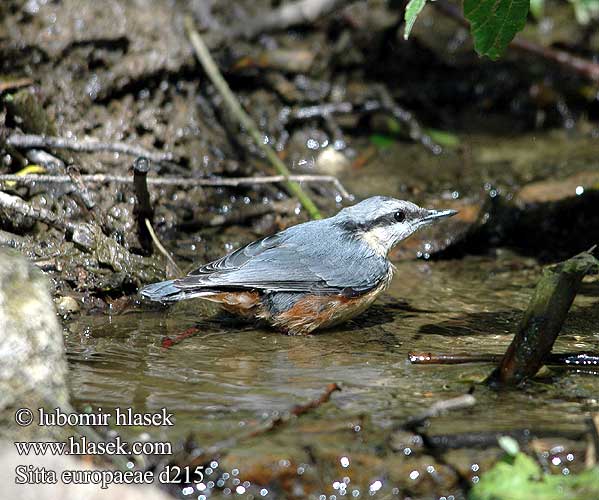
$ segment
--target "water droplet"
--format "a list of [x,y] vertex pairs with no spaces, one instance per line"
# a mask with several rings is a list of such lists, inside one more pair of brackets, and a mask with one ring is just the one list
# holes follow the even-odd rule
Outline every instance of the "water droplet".
[[382,482],[379,480],[375,480],[369,487],[369,491],[373,493],[376,492],[382,488]]

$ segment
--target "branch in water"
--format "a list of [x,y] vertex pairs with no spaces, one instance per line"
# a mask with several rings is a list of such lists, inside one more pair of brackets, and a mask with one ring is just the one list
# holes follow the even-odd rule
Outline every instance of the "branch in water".
[[515,386],[534,376],[546,360],[561,329],[584,276],[599,271],[599,260],[592,254],[593,248],[557,265],[546,267],[543,271],[543,275],[537,284],[535,291],[516,334],[498,367],[493,372],[487,381],[492,385]]

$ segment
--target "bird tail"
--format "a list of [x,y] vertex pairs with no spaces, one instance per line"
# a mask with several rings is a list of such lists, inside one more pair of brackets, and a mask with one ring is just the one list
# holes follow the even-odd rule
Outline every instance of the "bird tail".
[[185,291],[178,288],[174,285],[174,279],[161,282],[155,283],[143,287],[140,291],[141,296],[152,301],[169,302],[173,302],[185,299],[190,297]]

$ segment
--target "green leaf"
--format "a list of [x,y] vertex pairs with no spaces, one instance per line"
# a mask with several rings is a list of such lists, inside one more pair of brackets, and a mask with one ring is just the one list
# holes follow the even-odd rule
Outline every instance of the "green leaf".
[[595,468],[587,470],[578,474],[558,475],[544,474],[538,464],[531,458],[522,453],[518,453],[509,462],[499,461],[490,469],[483,473],[478,483],[473,486],[468,495],[468,500],[529,500],[533,499],[552,500],[586,500],[599,498],[599,469]]
[[464,0],[463,7],[465,16],[471,24],[471,32],[474,39],[475,50],[481,55],[486,55],[492,59],[496,59],[503,54],[504,50],[517,33],[523,29],[529,9],[529,0]]
[[407,40],[415,22],[417,17],[425,6],[426,0],[409,0],[405,10],[405,22],[404,39]]

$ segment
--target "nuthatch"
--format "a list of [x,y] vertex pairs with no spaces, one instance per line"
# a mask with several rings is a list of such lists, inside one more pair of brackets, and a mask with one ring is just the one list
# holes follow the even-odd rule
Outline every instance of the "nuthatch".
[[423,209],[412,203],[387,197],[375,196],[342,210],[334,216],[326,219],[302,223],[252,243],[201,267],[182,278],[156,283],[145,287],[140,291],[143,297],[156,301],[169,302],[198,297],[221,304],[228,311],[247,317],[265,320],[272,325],[294,335],[308,334],[318,328],[330,327],[356,316],[368,308],[376,298],[390,283],[394,268],[387,257],[389,251],[420,228],[440,218],[455,215],[455,210],[438,211]]

